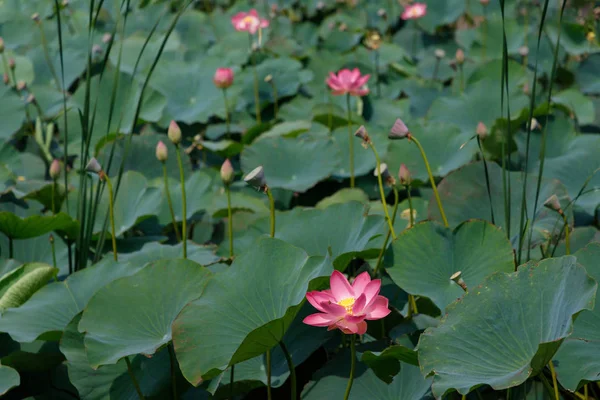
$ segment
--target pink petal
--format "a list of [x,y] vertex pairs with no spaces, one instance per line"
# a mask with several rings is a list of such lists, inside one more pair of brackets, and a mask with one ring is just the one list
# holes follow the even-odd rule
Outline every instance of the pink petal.
[[338,317],[342,317],[346,315],[347,313],[346,308],[342,306],[335,303],[328,302],[324,302],[320,304],[320,305],[324,311],[325,312],[333,316]]
[[357,294],[363,293],[364,289],[366,286],[371,280],[370,276],[368,272],[363,272],[356,277],[352,285],[354,293]]
[[364,293],[366,297],[367,302],[366,300],[367,305],[371,303],[379,293],[381,286],[381,280],[377,279],[374,280],[373,280],[368,284],[367,284],[363,292]]
[[256,9],[252,9],[247,13],[250,15],[257,18],[259,17],[258,13]]
[[331,315],[319,313],[315,313],[308,316],[304,318],[303,323],[309,325],[321,327],[330,326],[335,320]]
[[350,70],[346,69],[342,69],[342,70],[338,72],[338,78],[341,84],[346,87],[350,87],[352,82],[352,73]]
[[359,88],[360,88],[366,84],[370,78],[371,75],[370,74],[366,74],[365,76],[359,77],[355,83],[355,86]]
[[350,80],[353,84],[360,78],[360,70],[357,68],[356,68],[351,71]]
[[354,89],[350,91],[350,94],[354,96],[358,96],[359,97],[367,95],[369,93],[369,89],[367,88],[362,89],[362,88],[360,89]]
[[269,20],[265,19],[261,19],[260,23],[260,27],[263,28],[268,28],[270,24]]
[[326,311],[322,308],[320,303],[324,302],[333,301],[334,301],[334,299],[331,295],[322,293],[322,292],[317,291],[307,292],[306,297],[310,304],[318,310],[324,312]]
[[352,316],[348,315],[349,316],[344,317],[344,320],[352,324],[357,324],[365,320],[366,319],[365,315],[356,315]]
[[336,323],[337,327],[341,329],[344,333],[349,334],[353,333],[356,334],[363,334],[365,333],[367,329],[367,325],[365,321],[360,322],[356,323],[352,323],[348,321],[344,320],[341,320]]
[[375,300],[366,308],[362,311],[366,314],[366,319],[371,320],[375,320],[383,318],[387,316],[391,311],[389,308],[389,304],[388,299],[383,296],[377,296]]
[[353,306],[353,307],[352,311],[353,315],[358,315],[362,314],[366,304],[367,303],[365,294],[361,294],[356,300]]
[[337,302],[347,298],[354,297],[354,293],[352,288],[348,281],[342,273],[336,270],[334,270],[330,278],[330,286],[332,294],[336,301]]
[[338,90],[333,90],[331,94],[337,96],[342,95],[346,95],[344,94],[350,93],[345,89],[340,89]]
[[333,90],[337,90],[338,91],[343,90],[343,88],[339,81],[335,75],[331,75],[326,81],[327,85]]

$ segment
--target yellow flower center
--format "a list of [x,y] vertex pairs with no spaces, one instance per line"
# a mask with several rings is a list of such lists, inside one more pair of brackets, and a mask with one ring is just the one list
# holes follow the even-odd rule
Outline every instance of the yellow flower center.
[[351,315],[352,315],[353,306],[355,302],[355,299],[353,298],[345,298],[337,303],[337,304],[342,306],[345,307],[347,313]]
[[256,22],[256,18],[252,16],[248,16],[244,17],[243,21],[248,24],[254,24]]

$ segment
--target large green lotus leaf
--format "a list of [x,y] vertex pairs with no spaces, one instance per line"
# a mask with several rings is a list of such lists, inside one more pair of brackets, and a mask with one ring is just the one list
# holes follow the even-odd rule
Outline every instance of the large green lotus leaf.
[[[410,227],[410,205],[407,198],[398,204],[398,208],[396,218],[393,225],[396,235]],[[428,219],[427,211],[428,201],[420,197],[413,197],[411,198],[413,213],[413,221],[415,224]],[[370,215],[378,215],[385,216],[382,205],[380,201],[371,201],[369,212]],[[388,211],[391,217],[393,213],[393,205],[388,204]],[[383,228],[387,231],[387,226]]]
[[[474,162],[448,175],[438,186],[441,200],[450,226],[455,227],[469,219],[482,219],[491,222],[490,204],[487,189],[483,162]],[[532,247],[544,241],[563,220],[555,211],[545,208],[542,204],[554,193],[561,201],[563,209],[567,210],[568,196],[566,190],[562,184],[555,180],[543,179],[540,190],[537,206],[536,215],[533,215],[533,205],[535,201],[537,177],[530,174],[526,190],[527,212],[526,217],[533,226]],[[519,236],[520,213],[523,191],[523,173],[515,171],[508,173],[511,184],[510,201],[510,237],[513,248],[518,248]],[[505,218],[502,176],[502,168],[495,163],[488,162],[489,177],[493,211],[496,225],[500,227],[506,232],[508,228],[505,223]],[[437,221],[442,221],[436,201],[432,198],[429,203],[428,210],[430,217]],[[524,241],[524,245],[528,244],[529,230]],[[572,214],[570,209],[566,212],[570,221]]]
[[[35,76],[34,70],[34,66],[32,60],[26,57],[21,56],[9,51],[7,51],[4,56],[5,56],[9,59],[11,58],[15,60],[15,68],[14,72],[17,78],[17,81],[24,81],[29,87],[33,83]],[[0,74],[9,73],[11,85],[13,82],[12,74],[4,68],[5,64],[2,62],[0,65]]]
[[[596,53],[600,51],[600,47],[597,40],[589,42],[586,37],[588,29],[584,25],[574,22],[565,22],[563,19],[560,36],[560,45],[565,51],[571,55],[580,55],[588,53]],[[548,24],[546,30],[548,37],[553,44],[557,42],[559,31],[557,24]]]
[[324,198],[317,203],[315,207],[318,209],[324,209],[330,206],[337,204],[352,202],[358,202],[366,205],[369,201],[368,195],[362,190],[358,188],[343,188],[332,195]]
[[[570,230],[570,241],[569,246],[571,254],[582,249],[591,243],[600,243],[600,232],[595,226],[580,226]],[[551,257],[554,257],[566,255],[566,240],[561,240]]]
[[592,54],[580,63],[575,74],[576,79],[581,91],[586,94],[600,94],[600,78],[597,73],[597,72],[600,67],[600,54]]
[[81,312],[95,292],[108,283],[116,279],[133,274],[142,267],[123,263],[119,264],[111,260],[104,260],[97,264],[69,276],[66,280],[49,284],[35,293],[28,301],[19,308],[6,310],[0,319],[0,332],[6,332],[15,340],[22,342],[31,342],[35,340],[41,335],[48,332],[62,331],[76,314]]
[[552,96],[552,101],[556,104],[566,107],[569,112],[576,116],[578,123],[581,125],[593,124],[595,120],[595,113],[594,106],[590,98],[586,97],[579,89],[566,89]]
[[[120,360],[117,364],[103,366],[98,369],[94,369],[90,366],[84,345],[84,335],[76,330],[81,318],[80,313],[66,327],[60,343],[60,350],[65,356],[69,379],[76,388],[81,398],[87,400],[137,400],[138,396],[128,372],[125,360]],[[139,355],[131,360],[132,369],[144,396],[168,396],[170,384],[170,369],[168,350],[164,349],[151,358]]]
[[427,5],[427,13],[421,18],[417,20],[419,25],[429,33],[434,33],[439,26],[451,24],[457,20],[465,11],[465,2],[462,0],[426,0],[422,1]]
[[79,332],[85,332],[85,348],[90,363],[93,368],[106,364],[113,364],[123,357],[141,353],[150,357],[157,349],[171,340],[171,324],[184,306],[201,295],[204,287],[212,274],[205,268],[194,262],[187,260],[164,260],[151,263],[134,275],[122,278],[108,284],[102,288],[91,298],[84,311],[79,326]]
[[[470,162],[474,154],[478,152],[477,143],[469,140],[475,132],[460,131],[457,127],[447,123],[430,123],[426,125],[416,124],[410,124],[411,131],[424,148],[434,176],[445,176],[450,172]],[[404,163],[409,170],[413,179],[428,182],[428,176],[423,159],[416,145],[406,140],[398,140],[391,143],[387,156],[383,157],[393,177],[397,177],[400,165]],[[461,148],[466,141],[468,143]]]
[[[422,378],[418,367],[409,364],[401,363],[400,371],[394,378],[392,382],[388,384],[379,379],[375,373],[357,360],[357,363],[352,389],[348,400],[376,399],[381,400],[421,400],[430,399],[431,378]],[[350,369],[350,355],[346,350],[343,354],[339,355],[320,370],[316,372],[312,379],[304,388],[301,398],[307,400],[333,399],[339,397],[345,390],[348,380]]]
[[277,239],[262,238],[248,251],[236,257],[230,268],[214,276],[209,282],[202,296],[184,308],[173,324],[173,339],[178,360],[183,374],[192,384],[197,385],[203,380],[215,376],[232,364],[238,363],[260,355],[278,344],[295,317],[309,287],[309,282],[316,278],[329,275],[332,270],[328,260],[321,257],[309,257],[305,251]]
[[333,141],[328,138],[302,137],[291,139],[280,137],[270,137],[257,140],[243,151],[241,157],[241,167],[244,173],[248,173],[261,164],[264,168],[265,179],[268,185],[273,188],[281,188],[300,192],[304,192],[331,175],[339,164],[340,156]]
[[24,109],[25,111],[24,103],[17,94],[15,94],[9,86],[3,85],[0,88],[0,119],[2,122],[0,129],[0,138],[5,139],[9,139],[12,135],[14,133],[20,129],[25,117]]
[[[331,136],[336,148],[336,153],[340,155],[337,167],[334,173],[334,177],[346,178],[350,177],[349,163],[350,158],[349,145],[349,140],[353,140],[354,154],[354,170],[355,176],[359,176],[371,174],[376,166],[376,160],[373,152],[371,148],[366,149],[362,147],[362,140],[354,136],[354,133],[359,126],[355,125],[351,129],[352,134],[349,138],[348,131],[348,127],[339,127],[332,132]],[[390,146],[390,142],[387,138],[387,134],[380,129],[368,133],[372,138],[379,155],[380,159],[384,159]]]
[[0,395],[4,395],[12,388],[20,385],[20,376],[18,372],[14,369],[10,367],[6,366],[0,365]]
[[[63,32],[62,55],[63,59],[65,88],[67,89],[81,76],[86,67],[89,48],[88,39],[85,35],[67,35]],[[31,49],[27,54],[31,60],[33,65],[32,71],[35,75],[35,84],[49,84],[55,89],[62,88],[61,59],[61,54],[58,40],[48,44],[48,52],[51,64],[58,78],[58,82],[56,82],[49,66],[43,46],[37,46]],[[56,31],[55,25],[53,30]]]
[[[111,52],[109,56],[109,60],[113,67],[116,68],[119,56],[121,57],[120,64],[120,71],[128,74],[133,75],[137,62],[137,73],[139,77],[146,78],[147,72],[154,61],[157,54],[164,39],[164,37],[156,35],[149,40],[148,35],[138,31],[127,37],[122,41],[116,38]],[[178,58],[182,55],[177,53],[180,44],[177,39],[176,35],[171,35],[165,46],[163,56],[160,60],[158,65],[160,66],[165,62],[165,58]],[[147,15],[147,13],[136,13],[129,16],[132,18]],[[155,20],[150,23],[154,24]],[[143,51],[143,54],[139,54]]]
[[[4,275],[0,280],[0,308],[7,308],[6,303],[11,297],[15,300],[14,298],[17,293],[7,294],[11,287],[22,281],[19,288],[16,289],[24,294],[21,304],[10,306],[17,307],[23,303],[41,287],[45,285],[52,277],[56,276],[58,270],[46,264],[40,263],[29,263],[24,264]],[[36,271],[41,268],[43,271]],[[24,289],[28,289],[26,293]],[[7,298],[3,298],[6,294]]]
[[[597,356],[600,352],[600,306],[596,305],[592,311],[583,311],[577,318],[574,324],[573,333],[564,341],[553,359],[558,378],[562,386],[571,391],[575,391],[586,381],[597,381],[600,374],[600,361]],[[577,263],[585,267],[588,274],[598,282],[600,282],[600,243],[593,243],[575,253]]]
[[513,249],[505,234],[498,228],[484,221],[468,221],[458,226],[454,231],[434,222],[420,223],[400,234],[392,244],[393,251],[387,254],[392,258],[386,270],[395,283],[410,294],[422,295],[430,298],[442,311],[451,303],[464,294],[463,289],[450,279],[453,274],[459,271],[468,288],[477,286],[488,276],[495,272],[514,272]]
[[[248,187],[244,184],[245,187],[241,188],[241,190],[236,190],[232,185],[231,190],[231,207],[234,214],[241,211],[245,211],[264,215],[270,212],[266,203],[267,198],[258,192],[258,196],[247,192]],[[227,199],[224,188],[220,188],[212,197],[212,202],[207,209],[214,218],[227,217]]]
[[459,301],[448,307],[445,316],[438,327],[427,329],[420,338],[418,346],[419,361],[423,375],[434,375],[433,392],[438,399],[453,388],[463,395],[476,385],[487,384],[498,390],[519,385],[547,363],[557,349],[563,339],[571,334],[574,315],[583,310],[593,308],[597,284],[576,261],[574,256],[543,260],[538,264],[523,265],[512,274],[498,273],[490,276],[480,286],[474,287]]
[[[182,257],[182,243],[175,245],[166,245],[155,242],[151,242],[146,244],[138,251],[126,254],[119,254],[119,261],[126,262],[137,265],[142,265],[157,260],[174,259],[178,259]],[[188,259],[204,266],[216,263],[220,259],[215,254],[215,250],[214,246],[204,246],[198,245],[188,240]]]
[[35,215],[25,218],[21,218],[10,212],[4,211],[0,211],[0,232],[4,233],[7,237],[14,239],[25,239],[37,237],[46,233],[58,230],[69,230],[75,223],[67,214],[62,213],[52,216],[47,216]]
[[[52,247],[50,243],[49,234],[25,240],[15,240],[13,243],[13,259],[18,260],[22,263],[35,262],[41,262],[52,265],[53,261]],[[54,243],[57,265],[60,269],[60,275],[68,273],[68,249],[63,240],[58,240],[54,234],[55,243]],[[9,253],[8,249],[9,245],[8,240],[4,235],[0,235],[0,247],[3,251],[2,258],[9,258]]]

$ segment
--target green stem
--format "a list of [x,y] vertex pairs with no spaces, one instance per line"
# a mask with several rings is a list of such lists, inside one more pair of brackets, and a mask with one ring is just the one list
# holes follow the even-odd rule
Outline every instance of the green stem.
[[418,309],[414,295],[410,294],[408,295],[409,309],[409,316],[415,315],[418,314]]
[[379,69],[380,71],[379,64],[379,52],[378,50],[374,50],[374,57],[375,69],[376,83],[377,97],[381,99],[381,91],[380,76]]
[[173,400],[178,400],[177,396],[176,377],[176,357],[173,344],[172,342],[168,344],[168,346],[170,361],[171,376],[172,392]]
[[487,189],[491,215],[491,220],[492,224],[495,224],[495,221],[492,198],[490,182],[488,168],[487,164],[483,150],[480,138],[481,137],[477,136],[477,140],[482,159],[483,163]]
[[407,185],[406,187],[407,193],[407,197],[409,205],[409,213],[410,213],[409,217],[410,227],[414,226],[415,221],[414,220],[414,210],[412,202],[412,199],[410,191],[411,191],[410,185]]
[[234,388],[233,384],[234,384],[235,365],[235,364],[231,366],[230,375],[230,400],[233,400],[234,398]]
[[229,185],[225,185],[226,197],[227,197],[228,217],[228,224],[229,246],[229,254],[230,258],[233,258],[234,254],[234,249],[233,226],[232,213],[231,200],[230,189]]
[[333,129],[333,102],[331,94],[329,94],[329,105],[328,124],[329,132],[331,133]]
[[283,341],[278,342],[285,356],[288,366],[290,373],[291,395],[291,400],[297,400],[297,391],[296,376],[295,369],[291,355],[287,349]]
[[270,209],[270,236],[273,238],[275,235],[275,205],[273,196],[270,188],[267,188],[266,191],[267,194],[269,199]]
[[51,248],[52,257],[53,263],[53,267],[56,268],[57,268],[57,262],[55,248],[55,244],[53,235],[50,235],[49,239]]
[[104,178],[106,182],[109,191],[108,196],[109,194],[109,215],[111,227],[111,233],[112,245],[114,256],[114,260],[118,262],[118,257],[116,241],[116,233],[114,217],[114,201],[113,197],[114,195],[112,183],[108,175],[104,174]]
[[383,186],[382,177],[380,172],[380,168],[381,162],[377,151],[375,147],[371,141],[368,142],[375,156],[376,160],[376,166],[378,181],[379,188],[381,200],[387,223],[393,239],[394,240],[396,239],[396,235],[393,226],[391,218],[390,218]]
[[224,101],[226,116],[226,135],[227,139],[230,139],[231,133],[230,127],[231,121],[228,98],[226,89],[224,88],[222,92],[223,92]]
[[128,372],[132,381],[132,382],[140,400],[145,400],[145,397],[144,397],[136,377],[133,371],[129,357],[125,356],[127,357],[124,358],[127,366]]
[[[6,57],[6,53],[4,51],[1,55],[4,69],[4,71],[9,77],[10,78],[12,74],[12,78],[13,78],[12,86],[16,86],[16,80],[14,76],[14,71],[12,71],[9,67],[9,65]],[[9,78],[9,85],[11,84]]]
[[482,25],[483,25],[483,29],[482,50],[482,61],[485,61],[486,57],[487,36],[488,30],[487,12],[487,8],[485,5],[483,8],[483,13],[484,19]]
[[346,97],[347,108],[348,126],[349,153],[350,173],[350,187],[353,188],[355,187],[354,166],[354,144],[352,128],[352,122],[350,100],[350,94],[347,94]]
[[[374,272],[374,276],[377,277],[378,275],[379,269],[382,263],[383,257],[384,254],[391,236],[391,231],[388,227],[388,229],[384,243],[380,252],[378,258]],[[394,205],[392,217],[392,226],[394,222],[396,217],[399,202],[399,196],[398,191],[395,186],[393,186],[394,196],[395,200]]]
[[416,51],[418,35],[418,30],[416,22],[416,19],[413,24],[414,33],[413,35],[412,50],[412,54],[415,60],[417,58],[416,55]]
[[589,396],[588,398],[588,385],[586,385],[588,384],[584,385],[584,399],[587,400],[588,400]]
[[464,66],[460,65],[457,67],[459,68],[460,86],[460,93],[462,94],[464,91],[464,76],[463,67]]
[[181,242],[181,238],[174,210],[170,193],[166,163],[163,161],[163,175],[164,179],[165,193],[167,200],[168,205],[172,220],[172,223],[176,238],[177,242]]
[[256,120],[257,124],[261,124],[260,96],[259,95],[259,82],[257,69],[256,64],[256,56],[255,52],[252,47],[252,36],[253,35],[249,34],[249,41],[251,56],[251,60],[253,68],[254,82],[254,96],[255,106]]
[[352,386],[354,378],[355,369],[356,363],[356,353],[355,344],[356,336],[354,333],[351,338],[351,342],[350,346],[351,352],[351,365],[350,374],[347,385],[344,397],[344,400],[348,400]]
[[420,151],[424,161],[429,177],[439,210],[443,221],[445,226],[449,228],[449,225],[442,205],[434,178],[427,158],[424,150],[422,146],[418,140],[414,136],[410,135],[409,138],[411,140],[416,144]]
[[41,19],[38,25],[40,32],[42,45],[46,62],[50,71],[52,75],[58,90],[62,92],[62,89],[60,85],[60,81],[56,72],[53,64],[52,64],[48,49],[48,46],[45,34],[42,26]]
[[266,353],[266,358],[267,386],[267,398],[268,400],[272,400],[271,379],[271,352],[269,349]]
[[56,184],[57,186],[56,180],[53,180],[51,195],[52,195],[51,204],[52,209],[51,210],[53,215],[57,214],[56,213],[55,204]]
[[273,91],[274,105],[274,118],[276,121],[279,109],[278,102],[278,93],[277,88],[275,84],[276,83],[272,81],[271,83]]
[[176,145],[176,151],[179,169],[180,175],[181,186],[182,198],[182,230],[183,252],[183,258],[187,260],[187,203],[186,196],[185,179],[184,172],[183,163],[179,147],[179,145]]
[[433,81],[436,81],[440,63],[440,59],[438,58],[436,58],[436,62],[434,68],[434,70],[432,78]]
[[555,400],[560,400],[559,390],[556,373],[554,368],[552,360],[548,363],[548,364],[551,374],[554,391]]
[[569,230],[570,232],[568,221],[566,214],[563,211],[561,214],[564,222],[565,230],[565,249],[566,249],[565,253],[566,255],[570,255],[571,254],[570,249],[570,235]]

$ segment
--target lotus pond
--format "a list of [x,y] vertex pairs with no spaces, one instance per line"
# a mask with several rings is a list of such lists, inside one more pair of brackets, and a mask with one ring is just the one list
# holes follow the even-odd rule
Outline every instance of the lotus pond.
[[391,400],[458,399],[600,399],[600,306],[594,304],[600,277],[600,55],[599,29],[600,3],[588,0],[71,0],[0,0],[0,325],[0,395],[7,399],[163,400],[222,399]]

